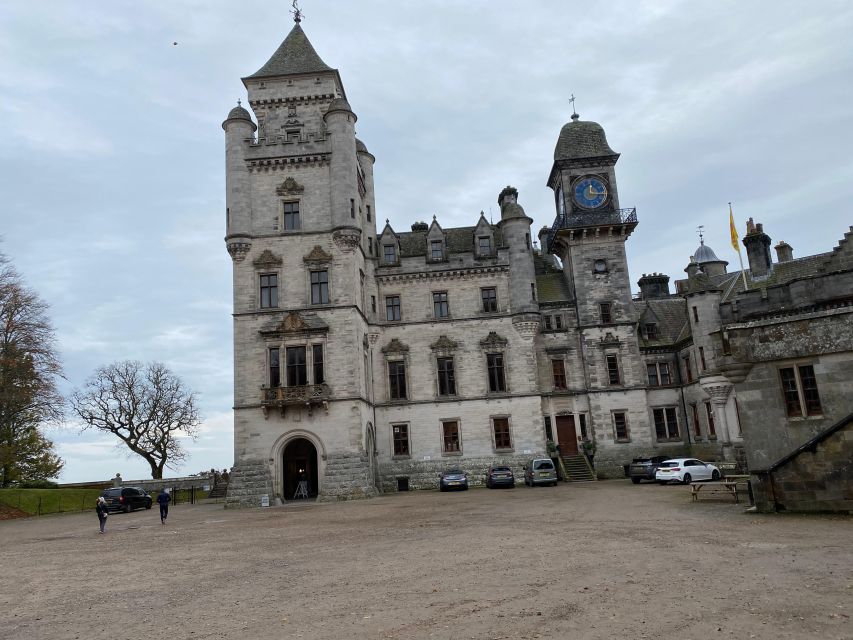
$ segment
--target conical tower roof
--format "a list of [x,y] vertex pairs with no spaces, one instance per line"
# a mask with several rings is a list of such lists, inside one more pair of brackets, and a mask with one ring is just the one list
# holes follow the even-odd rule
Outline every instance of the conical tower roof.
[[311,44],[298,22],[297,22],[285,39],[269,60],[258,70],[248,78],[257,78],[298,74],[307,74],[321,72],[336,71],[323,62]]

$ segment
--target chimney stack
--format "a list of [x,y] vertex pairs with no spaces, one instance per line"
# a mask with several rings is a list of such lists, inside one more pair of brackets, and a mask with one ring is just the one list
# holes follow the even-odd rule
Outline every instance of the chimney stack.
[[783,240],[774,247],[776,251],[777,255],[777,262],[781,263],[791,261],[793,260],[793,250],[791,246]]
[[638,283],[642,299],[662,298],[670,296],[669,285],[670,278],[666,274],[658,273],[653,273],[651,274],[643,274]]
[[770,271],[772,263],[770,251],[771,238],[763,232],[763,225],[754,223],[752,218],[749,218],[747,225],[747,233],[743,239],[743,243],[747,250],[747,252],[751,275],[754,277],[759,277],[766,276]]

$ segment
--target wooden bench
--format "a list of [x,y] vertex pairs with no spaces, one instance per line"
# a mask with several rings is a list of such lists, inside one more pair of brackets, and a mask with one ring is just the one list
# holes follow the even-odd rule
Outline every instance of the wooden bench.
[[705,495],[711,494],[726,493],[734,497],[736,503],[739,503],[739,498],[737,490],[737,481],[723,480],[724,481],[701,482],[691,482],[691,493],[693,501],[698,501],[700,491]]

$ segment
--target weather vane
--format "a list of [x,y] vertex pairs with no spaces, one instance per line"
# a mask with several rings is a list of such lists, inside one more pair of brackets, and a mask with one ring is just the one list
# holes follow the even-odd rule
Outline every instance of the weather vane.
[[697,228],[698,233],[700,240],[700,244],[704,244],[704,238],[703,234],[704,230],[704,225],[699,225]]
[[303,17],[303,14],[298,6],[298,0],[292,0],[292,8],[291,13],[293,14],[295,23],[300,23]]

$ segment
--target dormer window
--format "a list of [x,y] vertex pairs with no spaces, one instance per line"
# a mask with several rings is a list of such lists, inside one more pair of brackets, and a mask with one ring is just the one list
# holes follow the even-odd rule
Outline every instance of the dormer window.
[[384,263],[389,264],[393,264],[397,262],[396,248],[395,245],[389,244],[384,244],[383,247],[383,257]]
[[658,339],[658,328],[656,323],[646,323],[644,328],[645,328],[646,339],[650,340],[654,340]]
[[491,238],[488,236],[482,236],[478,238],[478,249],[479,255],[484,256],[491,255],[492,253]]
[[432,240],[430,243],[430,259],[434,261],[441,261],[443,258],[443,242],[440,240]]

